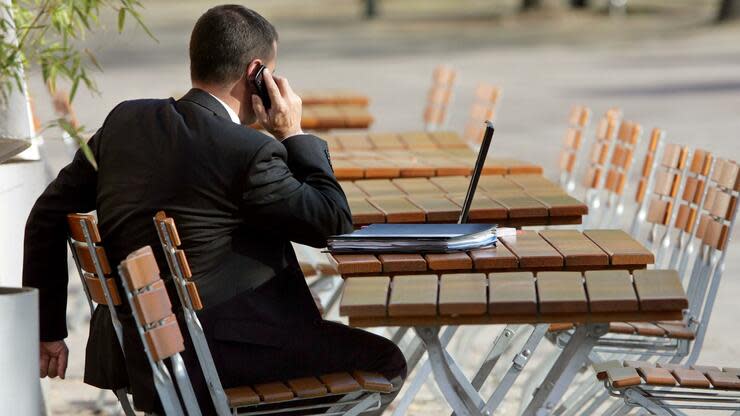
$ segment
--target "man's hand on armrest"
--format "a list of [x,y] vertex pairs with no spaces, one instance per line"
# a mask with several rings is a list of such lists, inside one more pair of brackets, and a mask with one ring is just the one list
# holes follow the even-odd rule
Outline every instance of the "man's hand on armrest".
[[44,342],[40,342],[40,377],[42,378],[47,377],[54,378],[58,376],[63,379],[65,378],[68,360],[69,351],[63,339],[58,341]]

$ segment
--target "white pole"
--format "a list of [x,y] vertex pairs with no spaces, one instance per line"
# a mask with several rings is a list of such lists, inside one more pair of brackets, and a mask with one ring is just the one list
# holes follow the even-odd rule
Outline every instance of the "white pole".
[[0,349],[0,371],[3,375],[0,379],[0,415],[40,415],[44,413],[39,380],[39,334],[38,293],[36,289],[26,288],[0,288],[0,339],[4,340]]

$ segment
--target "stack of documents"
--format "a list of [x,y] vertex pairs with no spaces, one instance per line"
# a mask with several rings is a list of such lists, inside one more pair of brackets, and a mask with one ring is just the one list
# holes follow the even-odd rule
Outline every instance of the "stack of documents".
[[333,253],[360,253],[445,253],[459,251],[464,251],[495,246],[496,242],[496,225],[490,224],[373,224],[351,233],[330,237],[328,241],[328,250]]

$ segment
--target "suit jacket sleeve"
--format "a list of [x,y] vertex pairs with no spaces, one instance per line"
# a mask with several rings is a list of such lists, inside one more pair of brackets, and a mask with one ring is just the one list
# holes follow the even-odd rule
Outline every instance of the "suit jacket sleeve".
[[[54,341],[63,339],[67,337],[66,312],[68,276],[67,259],[67,240],[68,231],[66,215],[75,212],[88,212],[94,210],[96,205],[96,195],[97,173],[80,150],[76,154],[72,162],[63,168],[55,180],[51,182],[36,202],[31,211],[26,224],[24,241],[23,286],[39,288],[40,332],[41,341]],[[88,143],[95,154],[100,131]]]
[[271,140],[262,146],[248,165],[246,181],[247,185],[243,197],[245,221],[253,228],[262,229],[274,235],[284,236],[291,241],[316,247],[325,247],[328,236],[352,231],[351,213],[345,195],[335,177],[330,163],[327,143],[317,137],[305,134],[292,137],[281,142]]

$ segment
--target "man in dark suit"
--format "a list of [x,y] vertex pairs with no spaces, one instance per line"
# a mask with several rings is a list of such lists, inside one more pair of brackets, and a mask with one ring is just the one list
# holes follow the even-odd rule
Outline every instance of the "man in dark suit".
[[[199,314],[224,387],[353,369],[381,372],[399,388],[406,374],[406,362],[397,347],[385,338],[321,319],[300,269],[290,242],[324,247],[328,236],[352,230],[350,211],[344,194],[334,176],[326,142],[300,130],[301,102],[285,78],[273,76],[277,51],[277,33],[271,24],[255,12],[235,4],[212,8],[197,21],[190,42],[192,88],[182,99],[125,101],[117,106],[89,142],[99,169],[94,169],[80,151],[40,196],[29,217],[26,228],[23,285],[40,288],[41,376],[64,377],[68,353],[64,340],[67,335],[65,318],[67,285],[66,214],[97,210],[102,240],[111,264],[116,266],[129,252],[149,244],[154,248],[163,275],[168,269],[151,219],[160,209],[175,218],[205,308]],[[125,360],[119,350],[106,306],[98,306],[92,318],[86,357],[85,382],[108,390],[130,385],[136,408],[147,411],[161,411],[140,340],[127,307],[120,307],[119,315],[123,323]],[[187,344],[184,356],[202,407],[213,412],[204,381],[191,346]],[[268,68],[263,77],[272,102],[268,111],[254,91],[251,79],[262,64]],[[258,120],[274,138],[246,126]]]

